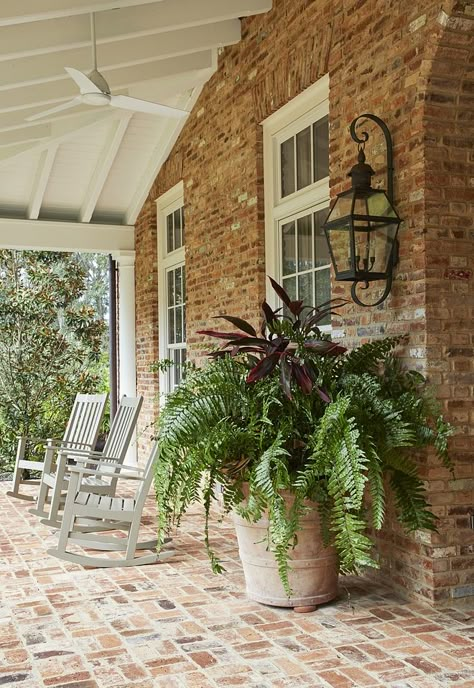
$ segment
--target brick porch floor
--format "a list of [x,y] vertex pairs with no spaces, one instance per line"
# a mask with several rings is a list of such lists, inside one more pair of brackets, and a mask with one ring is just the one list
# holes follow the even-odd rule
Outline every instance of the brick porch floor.
[[[2,601],[0,612],[0,686],[13,685],[22,688],[41,688],[45,686],[76,688],[183,688],[241,686],[252,688],[382,686],[396,688],[434,688],[438,686],[474,686],[474,613],[451,610],[438,611],[402,600],[386,588],[351,578],[343,581],[340,598],[310,614],[299,615],[290,610],[265,607],[247,600],[232,528],[228,522],[216,528],[215,543],[228,571],[220,577],[211,574],[202,541],[202,521],[197,512],[188,516],[173,544],[178,554],[167,563],[128,569],[87,569],[49,557],[44,550],[54,543],[54,536],[27,511],[31,504],[6,497],[9,483],[0,483],[0,586]],[[150,497],[145,522],[150,533],[153,529],[153,501]]]

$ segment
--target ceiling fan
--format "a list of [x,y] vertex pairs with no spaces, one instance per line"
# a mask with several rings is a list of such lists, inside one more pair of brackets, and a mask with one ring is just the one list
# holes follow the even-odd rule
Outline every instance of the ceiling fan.
[[91,36],[93,60],[93,70],[87,75],[75,68],[65,67],[66,71],[80,89],[80,94],[71,100],[26,118],[27,121],[33,121],[83,104],[102,107],[107,105],[126,110],[170,117],[178,119],[186,117],[190,112],[184,110],[149,101],[139,99],[123,95],[112,95],[108,83],[97,68],[97,52],[94,13],[91,13]]

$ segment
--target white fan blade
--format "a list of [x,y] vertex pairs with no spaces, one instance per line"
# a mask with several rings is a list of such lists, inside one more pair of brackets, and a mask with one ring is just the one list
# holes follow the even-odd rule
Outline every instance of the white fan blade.
[[89,77],[80,71],[74,68],[65,67],[65,70],[80,88],[81,94],[86,93],[92,93],[94,92],[101,93],[101,90],[93,82]]
[[44,118],[52,114],[75,107],[81,104],[81,99],[79,96],[71,100],[61,104],[57,106],[33,115],[26,118],[25,117],[26,121],[33,121],[39,119]]
[[165,116],[173,118],[180,119],[188,116],[190,112],[172,107],[157,103],[134,98],[123,95],[118,95],[113,97],[112,95],[110,103],[113,107],[151,114]]

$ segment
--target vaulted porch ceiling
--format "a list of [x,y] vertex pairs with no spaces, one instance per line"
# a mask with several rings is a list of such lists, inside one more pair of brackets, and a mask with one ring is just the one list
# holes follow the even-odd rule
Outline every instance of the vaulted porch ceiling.
[[[113,228],[117,228],[117,240],[112,242],[127,250],[134,248],[131,228],[162,163],[166,158],[185,121],[105,107],[79,106],[32,122],[26,118],[72,99],[78,92],[77,86],[63,69],[67,66],[88,73],[92,68],[90,13],[95,12],[98,68],[110,85],[113,94],[123,94],[190,110],[205,83],[216,69],[218,48],[240,41],[240,17],[266,12],[271,8],[271,0],[25,0],[15,3],[0,3],[0,247],[103,249]],[[78,240],[86,224],[91,228]],[[95,247],[94,236],[102,237]]]

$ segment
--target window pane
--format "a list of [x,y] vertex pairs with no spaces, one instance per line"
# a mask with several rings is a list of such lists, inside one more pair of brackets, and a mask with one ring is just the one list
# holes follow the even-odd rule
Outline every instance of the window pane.
[[281,154],[281,196],[284,197],[295,192],[295,163],[294,140],[294,136],[281,144],[280,148]]
[[181,229],[181,209],[177,209],[173,214],[174,218],[174,249],[176,250],[182,246]]
[[176,343],[181,343],[184,341],[183,334],[183,327],[182,308],[180,307],[175,309],[175,339]]
[[297,134],[296,138],[297,160],[297,188],[300,189],[312,184],[311,173],[311,128],[309,127]]
[[330,258],[328,246],[325,234],[323,228],[322,228],[328,213],[327,209],[318,211],[314,215],[314,246],[315,266],[318,267],[330,264]]
[[298,229],[298,271],[305,271],[313,268],[312,245],[312,218],[310,214],[306,216],[298,219],[297,223]]
[[181,268],[178,268],[172,272],[174,272],[175,280],[175,303],[180,305],[183,301],[182,292],[182,275]]
[[313,124],[313,139],[314,181],[322,179],[329,175],[329,141],[328,118],[327,116]]
[[283,287],[293,301],[294,300],[296,299],[296,277],[291,277],[283,279]]
[[181,210],[181,231],[182,245],[186,244],[185,243],[185,222],[184,211],[184,207],[181,207],[180,212]]
[[166,219],[167,229],[167,251],[168,253],[174,250],[173,224],[173,214],[169,214]]
[[175,310],[176,309],[172,308],[168,310],[168,343],[171,344],[175,343]]
[[167,306],[173,306],[175,302],[174,281],[174,271],[170,270],[167,274]]
[[294,274],[296,271],[296,254],[295,231],[295,222],[290,222],[282,225],[282,250],[283,272],[284,275],[289,274]]
[[[316,271],[315,273],[316,289],[316,306],[329,301],[331,298],[330,271],[329,268]],[[323,325],[330,325],[331,323],[329,314],[320,324]]]
[[305,306],[309,306],[313,305],[314,298],[313,291],[313,272],[298,276],[298,299],[303,300]]

